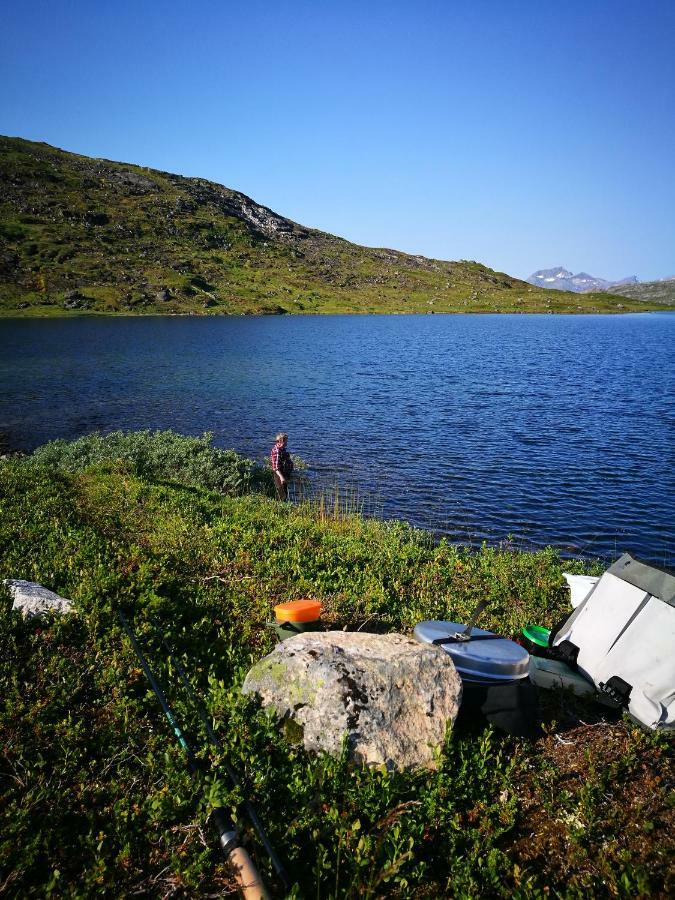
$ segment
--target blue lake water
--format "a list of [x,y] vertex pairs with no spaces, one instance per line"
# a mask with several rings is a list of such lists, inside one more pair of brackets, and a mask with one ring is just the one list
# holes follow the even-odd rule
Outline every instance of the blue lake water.
[[675,313],[612,316],[485,315],[186,318],[89,318],[50,320],[0,320],[0,429],[12,446],[29,449],[55,437],[71,438],[95,430],[169,428],[192,435],[212,430],[215,442],[261,460],[279,429],[290,433],[289,448],[308,462],[310,479],[325,486],[338,482],[361,496],[368,512],[399,518],[468,543],[511,541],[521,548],[553,544],[566,553],[612,557],[625,549],[669,566],[675,562],[675,459]]

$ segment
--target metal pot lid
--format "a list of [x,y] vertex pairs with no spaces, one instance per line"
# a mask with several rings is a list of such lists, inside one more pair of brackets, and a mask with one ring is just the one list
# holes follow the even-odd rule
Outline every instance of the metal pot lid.
[[[528,676],[529,664],[529,654],[526,649],[510,639],[493,636],[492,632],[473,627],[471,640],[437,645],[450,655],[460,675],[463,679],[485,683],[517,680]],[[463,632],[467,626],[458,623],[443,621],[426,621],[420,623],[415,627],[413,635],[420,642],[430,644],[439,639],[447,638]],[[487,639],[474,640],[484,636],[491,636]]]

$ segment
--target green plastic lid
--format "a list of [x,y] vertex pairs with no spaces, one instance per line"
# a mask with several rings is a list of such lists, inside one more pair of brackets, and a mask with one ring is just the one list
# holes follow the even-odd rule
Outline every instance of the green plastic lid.
[[528,640],[537,645],[543,647],[548,647],[549,638],[550,634],[550,630],[538,625],[528,624],[523,628],[522,633]]

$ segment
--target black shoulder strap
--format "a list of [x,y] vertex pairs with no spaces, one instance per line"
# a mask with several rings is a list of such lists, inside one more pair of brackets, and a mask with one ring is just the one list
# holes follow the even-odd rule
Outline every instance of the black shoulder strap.
[[465,643],[485,640],[502,639],[500,635],[494,634],[489,634],[465,636],[462,634],[458,635],[450,636],[435,639],[431,643],[434,645],[441,645],[459,643]]

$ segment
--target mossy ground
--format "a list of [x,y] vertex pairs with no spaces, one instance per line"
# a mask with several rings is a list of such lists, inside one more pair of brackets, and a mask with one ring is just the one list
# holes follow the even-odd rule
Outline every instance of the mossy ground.
[[[114,613],[120,607],[131,618],[187,735],[201,746],[200,725],[177,684],[150,620],[155,615],[198,685],[226,751],[295,882],[294,897],[671,896],[675,885],[672,861],[675,837],[672,754],[670,744],[621,720],[608,721],[564,695],[547,695],[543,712],[545,736],[534,743],[502,736],[479,722],[452,732],[438,755],[438,771],[402,774],[352,767],[345,758],[310,757],[238,690],[249,666],[272,648],[274,637],[266,624],[277,601],[312,595],[323,602],[327,623],[336,628],[407,631],[422,618],[466,619],[479,598],[491,601],[480,624],[514,636],[529,621],[550,625],[569,608],[562,570],[599,572],[604,566],[562,561],[553,549],[524,554],[488,546],[477,552],[440,542],[406,526],[342,515],[332,518],[323,506],[280,504],[262,495],[227,496],[196,485],[190,470],[175,467],[172,479],[128,459],[65,469],[54,452],[49,463],[28,458],[0,461],[0,576],[38,581],[75,601],[77,616],[23,621],[3,598],[0,619],[0,889],[9,896],[212,896],[232,886],[227,868],[215,851],[204,819],[210,803],[236,809],[242,791],[231,791],[214,752],[215,771],[194,782]],[[280,894],[267,858],[249,828],[243,837],[275,894]]]
[[21,139],[0,137],[0,316],[109,315],[193,315],[314,313],[609,312],[670,308],[661,304],[603,294],[581,295],[540,289],[471,261],[448,262],[409,255],[392,250],[361,247],[331,235],[297,225],[253,203],[249,198],[216,184],[131,165],[87,158]]

